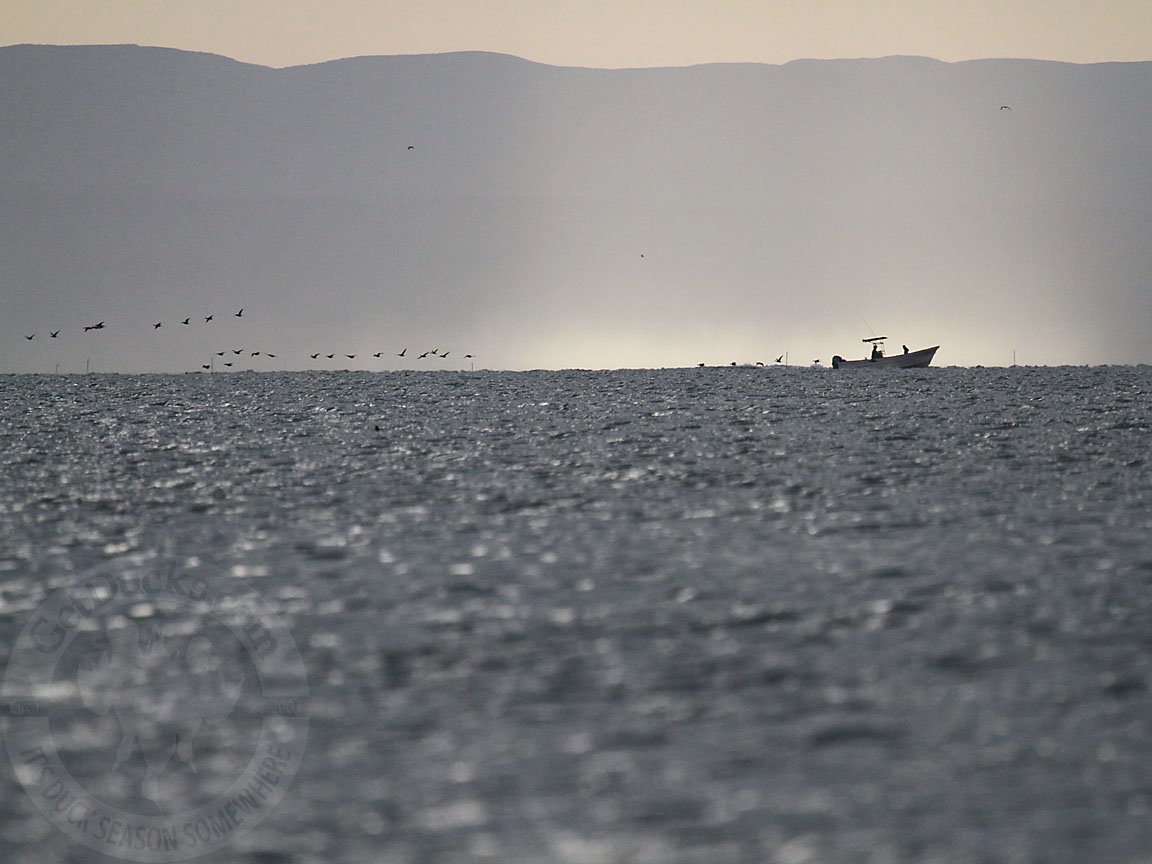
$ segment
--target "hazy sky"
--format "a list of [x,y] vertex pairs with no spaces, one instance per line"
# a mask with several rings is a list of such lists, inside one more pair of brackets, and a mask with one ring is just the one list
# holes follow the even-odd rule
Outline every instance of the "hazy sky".
[[947,61],[994,57],[1036,58],[1077,62],[1152,60],[1152,0],[851,0],[4,0],[0,24],[0,43],[136,43],[210,52],[249,62],[280,67],[358,55],[488,50],[558,65],[611,67],[679,65],[723,61],[785,62],[799,58],[871,57],[898,54],[924,55]]

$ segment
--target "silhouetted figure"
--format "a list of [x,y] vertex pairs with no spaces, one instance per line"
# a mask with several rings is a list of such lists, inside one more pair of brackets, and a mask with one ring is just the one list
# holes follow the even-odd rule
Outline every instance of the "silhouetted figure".
[[427,357],[430,352],[426,351],[418,356],[418,359],[423,359]]
[[883,355],[877,343],[872,343],[872,350],[870,359],[873,361],[880,359]]
[[472,359],[473,357],[473,355],[469,353],[470,354],[465,354],[464,357],[466,359]]
[[204,318],[205,323],[208,323],[213,321],[214,319],[214,315],[209,315]]
[[381,357],[383,352],[377,352],[373,354],[373,357],[377,358]]
[[274,359],[278,356],[277,355],[270,353],[269,353],[265,355],[269,358]]
[[181,323],[186,326],[190,326],[190,318],[185,318]]
[[440,355],[442,359],[446,359],[449,355],[450,351],[446,351],[441,355]]
[[1006,110],[1012,110],[1010,106],[1006,105],[1002,105],[999,110],[1001,111]]
[[210,370],[211,366],[207,364],[202,364],[201,368],[205,370]]
[[333,354],[329,354],[325,355],[327,359],[333,359],[335,355]]
[[910,353],[907,345],[902,345],[903,353],[906,354]]
[[58,330],[50,332],[50,338],[54,338],[53,339],[57,338],[60,331]]
[[253,351],[255,352],[251,352],[250,356],[254,357],[259,356],[261,352],[257,351]]
[[404,348],[404,349],[396,355],[399,357],[405,357],[407,348]]
[[243,316],[244,309],[242,306],[235,314],[234,312],[234,317],[235,317],[239,318]]
[[223,365],[227,367],[232,367],[234,364],[231,362],[227,362],[223,364]]
[[34,339],[36,334],[31,334],[33,335],[27,335],[26,334],[25,339],[30,341]]
[[765,365],[763,362],[759,361],[757,361],[755,365],[759,367],[763,367]]
[[784,355],[779,355],[775,360],[776,363],[782,363],[783,359],[784,359]]
[[223,356],[228,352],[222,351],[218,352],[214,352],[216,356]]
[[353,354],[347,354],[345,355],[347,359],[355,359],[357,355]]
[[320,356],[319,353],[315,353],[310,355],[311,359],[316,359]]
[[158,329],[162,327],[162,322],[158,322],[153,325],[153,329]]
[[96,324],[92,325],[85,325],[83,329],[86,332],[92,330],[99,330],[104,328],[105,322],[101,321]]

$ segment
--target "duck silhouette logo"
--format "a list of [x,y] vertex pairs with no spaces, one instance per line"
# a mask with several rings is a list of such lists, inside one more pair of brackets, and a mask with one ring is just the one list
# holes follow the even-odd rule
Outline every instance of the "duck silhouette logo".
[[[161,781],[175,757],[195,773],[195,738],[203,727],[215,724],[231,715],[242,693],[243,679],[238,671],[224,669],[222,653],[204,636],[191,637],[185,647],[173,649],[161,633],[153,631],[145,635],[135,622],[107,631],[109,647],[93,662],[79,664],[76,683],[83,704],[96,715],[115,717],[121,733],[111,770],[118,771],[139,752],[146,769],[142,790],[144,797],[162,806]],[[168,729],[158,729],[160,719],[166,719]]]
[[[50,593],[30,615],[10,651],[0,692],[5,747],[17,778],[40,814],[75,842],[108,857],[149,863],[186,861],[220,849],[267,817],[287,792],[302,760],[308,729],[308,684],[303,658],[276,608],[230,572],[191,556],[178,560],[116,561],[86,573]],[[65,581],[43,573],[45,584]]]

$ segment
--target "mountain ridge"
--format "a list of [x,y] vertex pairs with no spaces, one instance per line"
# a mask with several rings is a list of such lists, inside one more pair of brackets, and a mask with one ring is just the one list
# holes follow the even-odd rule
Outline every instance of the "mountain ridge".
[[[0,50],[0,225],[4,235],[0,369],[44,368],[45,356],[16,341],[59,308],[90,310],[178,305],[192,284],[208,305],[243,293],[252,307],[278,308],[277,319],[254,317],[265,341],[286,329],[357,343],[381,328],[473,339],[497,366],[692,364],[781,353],[839,354],[865,318],[944,346],[941,362],[988,363],[1019,353],[1046,362],[1150,361],[1152,258],[1137,226],[1152,216],[1152,63],[1077,64],[1021,59],[948,62],[912,57],[610,70],[551,66],[491,52],[357,57],[284,68],[261,67],[212,54],[133,46],[9,46]],[[154,347],[132,348],[140,369],[163,365]],[[189,342],[171,368],[185,368],[199,347]]]

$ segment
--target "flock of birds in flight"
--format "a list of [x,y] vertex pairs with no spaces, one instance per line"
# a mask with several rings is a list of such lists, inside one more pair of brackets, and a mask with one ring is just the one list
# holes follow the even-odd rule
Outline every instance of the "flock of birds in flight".
[[[268,351],[249,351],[243,348],[214,351],[214,357],[226,358],[230,354],[236,357],[248,353],[249,358],[263,357],[276,360],[279,355]],[[436,347],[414,356],[421,360],[433,356],[443,360],[450,356],[451,350],[441,351]],[[106,322],[102,320],[96,323],[82,326],[84,332],[105,330]],[[338,356],[337,352],[328,353],[318,352],[309,354],[310,359],[317,360],[322,357],[331,360]],[[201,370],[211,371],[214,367],[214,361],[207,364],[201,364]],[[233,317],[240,319],[244,317],[245,307],[233,313]],[[57,339],[62,331],[58,329],[48,333],[50,339]],[[212,313],[204,317],[204,324],[212,323],[216,318]],[[181,326],[191,326],[192,316],[180,320]],[[400,358],[406,358],[409,352],[406,347],[395,355]],[[163,328],[163,321],[158,321],[151,325],[154,331]],[[221,360],[221,365],[228,368],[234,367],[236,360],[225,362]],[[355,353],[344,353],[342,356],[348,359],[356,359],[359,355]],[[381,359],[385,352],[381,351],[372,353],[372,358]],[[29,342],[35,340],[37,333],[23,336]],[[474,360],[474,354],[463,354],[463,359]]]

